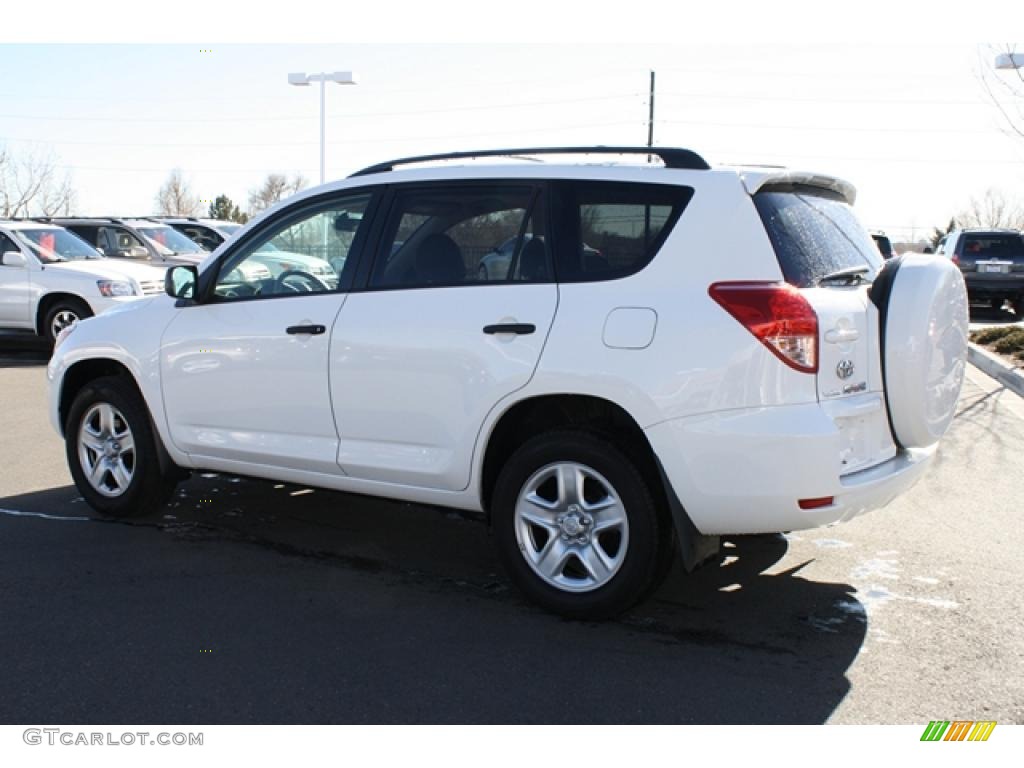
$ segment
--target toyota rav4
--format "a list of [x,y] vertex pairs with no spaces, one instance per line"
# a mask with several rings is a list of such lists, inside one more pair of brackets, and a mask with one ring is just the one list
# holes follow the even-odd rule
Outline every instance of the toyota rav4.
[[[852,210],[854,187],[830,176],[775,169],[711,168],[698,154],[682,149],[592,147],[468,152],[391,161],[288,199],[248,224],[199,268],[181,265],[167,272],[167,295],[135,303],[65,331],[48,368],[52,422],[64,436],[71,473],[85,500],[101,513],[124,516],[154,511],[189,470],[212,470],[469,510],[487,517],[500,560],[522,592],[548,609],[576,617],[604,617],[626,610],[656,587],[677,555],[688,570],[717,551],[719,535],[792,531],[845,521],[890,502],[922,477],[953,417],[966,366],[967,304],[962,275],[948,259],[905,254],[885,262]],[[298,268],[249,278],[241,268],[272,241],[298,251],[315,247],[339,268],[331,282]],[[514,237],[509,270],[480,270],[481,261]],[[555,162],[487,164],[479,158],[499,155],[556,158]],[[657,166],[606,161],[631,155],[659,157]],[[594,156],[600,165],[557,160],[557,155]]]

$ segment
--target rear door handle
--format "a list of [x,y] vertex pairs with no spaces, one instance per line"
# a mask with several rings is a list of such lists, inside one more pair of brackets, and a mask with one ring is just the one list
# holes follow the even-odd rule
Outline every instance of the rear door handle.
[[483,328],[483,332],[490,335],[497,334],[506,334],[527,335],[532,334],[537,330],[534,324],[528,324],[510,323],[508,324],[500,324],[488,325]]
[[310,335],[320,335],[326,332],[326,327],[323,325],[297,325],[295,326],[291,326],[286,329],[286,332],[291,335],[307,334]]

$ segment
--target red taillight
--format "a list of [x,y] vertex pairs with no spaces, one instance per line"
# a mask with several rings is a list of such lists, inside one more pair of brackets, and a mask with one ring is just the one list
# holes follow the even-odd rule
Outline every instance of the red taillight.
[[960,261],[959,255],[953,254],[951,258],[952,262],[957,265],[959,265]]
[[746,282],[723,282],[710,285],[709,295],[785,363],[797,371],[816,374],[818,368],[818,325],[816,313],[798,289],[786,283]]
[[834,503],[834,497],[824,497],[808,499],[802,499],[798,501],[799,508],[806,510],[817,509],[830,506]]

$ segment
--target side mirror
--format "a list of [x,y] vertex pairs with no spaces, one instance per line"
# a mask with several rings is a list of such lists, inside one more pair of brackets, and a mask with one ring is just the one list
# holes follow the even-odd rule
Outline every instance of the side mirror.
[[923,251],[926,254],[934,254],[935,250],[930,246],[926,246]]
[[107,256],[107,252],[105,248],[101,247],[96,247],[96,251],[102,256],[106,257]]
[[2,254],[2,265],[9,267],[25,267],[27,264],[27,259],[20,251],[7,251]]
[[148,257],[149,253],[145,247],[141,246],[133,246],[127,249],[126,256],[130,258],[143,259]]
[[177,299],[195,299],[199,279],[197,267],[191,265],[179,265],[168,269],[165,275],[165,294]]

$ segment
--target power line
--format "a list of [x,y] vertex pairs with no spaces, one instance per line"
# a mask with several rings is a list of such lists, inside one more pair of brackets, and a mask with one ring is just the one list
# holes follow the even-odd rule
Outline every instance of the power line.
[[766,101],[777,102],[860,104],[886,104],[899,105],[910,104],[933,105],[988,105],[985,100],[946,100],[938,99],[934,100],[922,99],[886,99],[834,98],[813,96],[809,97],[797,97],[739,94],[662,92],[661,95],[690,99]]
[[[509,130],[497,132],[478,132],[432,136],[420,134],[413,136],[389,137],[366,139],[347,139],[343,141],[327,142],[330,147],[341,148],[353,144],[376,144],[403,141],[426,141],[539,133],[641,124],[641,120],[625,120],[601,123],[588,122],[583,124],[526,129]],[[137,142],[102,142],[50,140],[45,140],[9,137],[6,141],[17,141],[29,143],[41,143],[57,145],[74,145],[120,147],[165,148],[212,148],[219,149],[259,147],[320,146],[318,141],[290,142],[243,143],[159,143]]]
[[[76,116],[43,116],[0,114],[0,118],[49,121],[137,123],[193,123],[198,124],[222,122],[309,121],[318,119],[320,115],[280,116],[253,115],[242,117],[217,117],[188,119],[159,117],[155,118],[86,117]],[[613,100],[638,97],[639,93],[635,91],[628,93],[570,99],[494,104],[486,104],[430,109],[364,113],[342,113],[328,117],[342,120],[361,117],[379,117],[402,116],[526,107],[527,106],[547,106]]]

